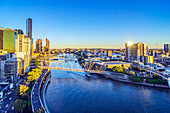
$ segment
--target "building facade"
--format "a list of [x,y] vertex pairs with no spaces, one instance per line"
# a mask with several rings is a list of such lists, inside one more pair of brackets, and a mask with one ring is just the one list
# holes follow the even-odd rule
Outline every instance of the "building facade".
[[36,42],[36,53],[42,53],[42,39],[38,39]]
[[50,42],[46,37],[46,45],[47,49],[46,52],[49,53],[50,51]]
[[0,28],[0,50],[3,50],[3,28]]
[[33,52],[34,51],[33,48],[34,48],[33,45],[32,30],[32,20],[33,19],[29,18],[27,19],[26,20],[26,36],[30,38],[31,39],[31,43],[30,48],[31,49],[30,52],[30,58],[32,58]]
[[16,39],[18,34],[17,33],[15,30],[11,29],[4,29],[3,32],[3,49],[4,51],[13,52],[15,51],[15,39]]
[[126,59],[131,60],[135,60],[140,61],[140,56],[144,56],[148,55],[148,46],[146,44],[142,43],[137,43],[135,44],[127,42],[125,45],[126,51]]
[[164,44],[164,50],[165,54],[170,53],[170,44]]

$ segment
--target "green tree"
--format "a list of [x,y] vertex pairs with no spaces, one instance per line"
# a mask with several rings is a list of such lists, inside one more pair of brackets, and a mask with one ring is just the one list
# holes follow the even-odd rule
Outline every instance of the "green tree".
[[113,72],[117,72],[121,73],[124,72],[123,67],[119,66],[116,66],[112,68]]
[[20,86],[19,86],[15,89],[14,93],[17,99],[18,97],[20,99],[21,98],[20,91]]
[[27,78],[27,84],[28,84],[34,80],[36,80],[41,74],[41,69],[39,68],[35,68],[37,69],[32,69],[32,71],[28,73],[29,76]]
[[16,99],[14,103],[13,104],[15,108],[18,112],[23,113],[23,109],[24,109],[26,105],[26,101],[25,101],[21,99]]

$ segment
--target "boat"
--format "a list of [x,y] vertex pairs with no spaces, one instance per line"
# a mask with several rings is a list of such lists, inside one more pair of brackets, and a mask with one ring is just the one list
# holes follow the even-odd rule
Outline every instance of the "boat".
[[86,77],[90,77],[91,76],[88,72],[86,75],[85,73]]
[[57,59],[52,59],[55,60],[59,60]]

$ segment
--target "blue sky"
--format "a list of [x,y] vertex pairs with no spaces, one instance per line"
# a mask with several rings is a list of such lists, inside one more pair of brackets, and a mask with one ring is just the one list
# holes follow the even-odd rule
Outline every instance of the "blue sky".
[[65,48],[69,47],[80,48],[84,47],[91,48],[95,48],[99,47],[104,48],[124,48],[124,43],[128,41],[138,42],[142,42],[147,44],[151,48],[156,48],[156,42],[161,49],[164,43],[170,43],[170,0],[47,0],[29,0],[29,2],[24,0],[1,0],[0,7],[0,27],[13,29],[18,28],[22,29],[26,34],[26,18],[33,18],[33,33],[34,43],[37,38],[45,39],[47,37],[51,42],[51,48]]

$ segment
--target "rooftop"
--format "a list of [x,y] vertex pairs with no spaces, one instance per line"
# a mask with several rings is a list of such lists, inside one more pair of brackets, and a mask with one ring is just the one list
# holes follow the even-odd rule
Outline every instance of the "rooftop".
[[119,61],[109,61],[107,62],[102,62],[97,64],[105,65],[109,65],[122,64],[132,64],[130,63]]

